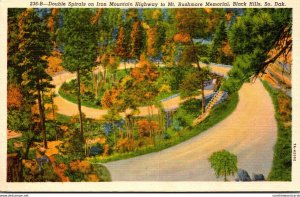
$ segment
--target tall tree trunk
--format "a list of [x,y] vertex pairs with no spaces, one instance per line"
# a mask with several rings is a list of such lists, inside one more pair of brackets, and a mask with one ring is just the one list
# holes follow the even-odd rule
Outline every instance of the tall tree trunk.
[[54,94],[51,93],[50,97],[51,95],[51,100],[52,114],[53,118],[54,126],[56,133],[56,140],[58,140],[57,127],[56,129],[57,124],[56,126],[55,110],[55,107],[53,97]]
[[77,95],[78,103],[79,116],[80,124],[80,134],[82,135],[82,139],[84,139],[83,132],[83,123],[82,116],[81,105],[80,84],[80,71],[78,67],[77,69],[77,81],[78,85],[77,83],[78,87]]
[[40,121],[40,125],[43,137],[43,140],[44,148],[47,149],[47,141],[46,136],[45,119],[44,108],[43,106],[41,92],[40,80],[38,78],[37,84],[38,88],[37,86],[38,92],[38,103],[39,111]]
[[[200,73],[202,70],[200,66],[198,57],[196,51],[194,43],[192,38],[191,37],[191,42],[193,50],[194,55],[196,60],[196,64],[199,71]],[[201,84],[202,100],[202,114],[205,113],[205,107],[204,96],[205,98],[204,91],[204,81],[205,80],[201,79]]]

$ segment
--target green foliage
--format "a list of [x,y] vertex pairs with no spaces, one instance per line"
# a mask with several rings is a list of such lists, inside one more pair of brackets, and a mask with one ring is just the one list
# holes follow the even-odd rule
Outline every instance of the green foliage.
[[229,96],[228,100],[222,103],[216,107],[212,109],[210,116],[206,119],[200,124],[193,128],[178,132],[175,131],[170,128],[166,132],[168,136],[167,138],[171,137],[170,139],[166,139],[162,142],[158,143],[154,146],[151,146],[139,148],[134,151],[123,153],[114,153],[107,157],[94,157],[91,162],[99,163],[99,162],[103,163],[118,160],[130,158],[141,155],[146,154],[153,152],[161,151],[162,150],[178,144],[191,138],[205,131],[226,118],[229,115],[233,112],[237,105],[238,101],[238,93],[234,93]]
[[63,21],[63,25],[59,32],[59,39],[60,43],[63,47],[64,53],[63,51],[62,60],[63,60],[62,64],[64,68],[71,72],[75,72],[78,69],[89,69],[95,65],[97,44],[96,40],[97,40],[96,26],[91,24],[90,20],[94,13],[92,9],[62,9]]
[[210,48],[210,52],[209,57],[210,55],[210,61],[216,63],[231,64],[232,62],[232,57],[228,57],[228,55],[224,53],[223,48],[228,42],[227,29],[227,25],[225,20],[221,20],[216,28],[216,30],[214,33],[214,34]]
[[7,74],[8,84],[15,84],[13,83],[20,84],[21,82],[21,76],[24,71],[24,70],[17,67],[18,64],[20,60],[18,59],[20,58],[18,52],[19,52],[18,45],[19,47],[19,43],[18,34],[19,34],[18,19],[19,15],[25,10],[23,9],[8,9],[8,19],[7,17],[8,28],[7,32],[9,32],[7,35]]
[[[101,99],[105,91],[110,89],[113,87],[107,83],[103,88],[98,91],[98,96],[97,98],[93,91],[91,91],[93,88],[93,81],[91,80],[85,80],[87,81],[82,80],[83,84],[84,82],[85,89],[84,89],[82,94],[81,95],[82,102],[82,106],[91,107],[91,108],[100,109],[102,108],[101,101]],[[68,82],[63,83],[59,90],[59,95],[65,99],[73,103],[77,104],[78,102],[76,89],[77,83],[75,79]],[[124,70],[117,70],[115,73],[115,80],[118,81],[125,77],[126,75],[126,71]],[[108,83],[111,79],[113,74],[111,73],[112,74],[108,74]],[[84,77],[81,78],[84,79]]]
[[30,123],[30,114],[27,112],[23,110],[8,110],[7,115],[7,127],[12,130],[19,131],[24,131],[28,130]]
[[73,159],[69,156],[67,155],[63,155],[58,154],[54,155],[55,157],[55,161],[57,165],[61,164],[61,163],[65,164],[69,164],[72,160]]
[[100,182],[106,182],[111,181],[111,177],[110,173],[106,167],[100,164],[92,164],[92,166],[93,170],[100,179]]
[[224,181],[227,181],[227,176],[230,175],[234,175],[237,171],[237,156],[225,150],[221,150],[223,151],[214,152],[209,158],[209,162],[211,163],[211,166],[214,170],[217,177],[224,176]]
[[[59,92],[58,92],[60,96],[69,101],[76,104],[78,103],[77,97],[77,93],[75,88],[76,86],[76,80],[72,80],[68,83],[63,83],[63,84],[59,90]],[[99,99],[96,99],[94,94],[90,92],[88,93],[83,93],[82,96],[82,105],[88,107],[99,109],[101,108],[101,101],[100,103]]]
[[78,182],[87,181],[85,178],[85,174],[79,171],[71,172],[69,169],[65,171],[65,174],[68,178],[69,176],[70,181],[73,182]]
[[233,68],[229,73],[229,78],[222,88],[229,91],[234,91],[234,89],[239,89],[244,82],[254,75],[256,76],[264,71],[269,64],[273,62],[278,58],[276,54],[271,58],[269,52],[276,47],[280,49],[276,53],[280,55],[280,53],[287,53],[291,48],[291,41],[282,42],[284,44],[280,44],[283,39],[287,40],[291,38],[292,14],[291,9],[246,9],[245,14],[238,19],[231,27],[229,31],[229,40],[231,48],[236,56]]
[[69,130],[66,136],[65,137],[65,141],[60,147],[60,151],[65,155],[73,156],[72,157],[73,160],[78,159],[83,159],[85,155],[85,153],[83,137],[80,133],[78,129],[74,130]]
[[[271,171],[268,176],[268,180],[273,181],[291,181],[292,163],[292,133],[291,125],[284,124],[290,122],[291,122],[291,116],[285,114],[280,111],[280,100],[285,99],[291,102],[291,98],[288,97],[283,91],[277,90],[273,88],[265,81],[263,81],[264,86],[269,93],[272,99],[275,109],[275,115],[277,122],[278,129],[277,132],[277,139],[274,150],[273,162]],[[290,108],[286,108],[284,109],[291,112],[291,105]]]
[[[35,171],[31,171],[33,170],[27,168],[23,168],[23,173],[24,181],[27,182],[57,182],[61,181],[59,177],[54,173],[53,174],[53,170],[52,163],[50,162],[48,163],[44,163],[42,166],[38,167],[37,168]],[[37,163],[36,165],[38,165]]]
[[193,98],[191,99],[190,99],[181,104],[173,119],[173,122],[172,127],[173,127],[175,131],[177,131],[181,130],[186,127],[191,127],[194,119],[200,114],[201,114],[201,100]]
[[186,98],[191,96],[195,96],[199,94],[200,94],[199,88],[200,89],[202,90],[203,87],[202,82],[205,81],[209,80],[211,78],[210,75],[211,72],[209,67],[203,67],[200,72],[197,68],[193,67],[190,71],[190,72],[186,74],[184,79],[180,85],[180,94],[181,98]]

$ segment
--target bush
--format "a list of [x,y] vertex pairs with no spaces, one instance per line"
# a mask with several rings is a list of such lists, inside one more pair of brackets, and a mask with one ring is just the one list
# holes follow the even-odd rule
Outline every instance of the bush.
[[84,142],[83,137],[78,130],[72,131],[70,130],[67,134],[65,139],[65,143],[64,143],[59,147],[61,152],[65,155],[73,156],[72,157],[72,159],[83,159],[85,156],[85,146]]
[[[27,160],[25,161],[24,162],[23,173],[24,181],[27,182],[57,182],[61,181],[59,177],[54,173],[53,172],[52,162],[44,163],[43,165],[39,166],[36,161],[37,160]],[[31,163],[29,165],[25,164],[27,163]]]

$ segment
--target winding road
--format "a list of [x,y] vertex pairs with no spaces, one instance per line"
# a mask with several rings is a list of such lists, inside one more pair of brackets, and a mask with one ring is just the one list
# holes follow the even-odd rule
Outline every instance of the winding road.
[[[270,97],[259,80],[252,84],[244,84],[239,93],[239,102],[235,111],[224,120],[213,127],[193,138],[170,148],[158,152],[123,160],[107,163],[105,165],[111,173],[113,181],[223,181],[223,178],[216,178],[213,171],[209,165],[208,158],[213,152],[225,149],[237,155],[238,159],[238,168],[247,170],[250,176],[254,173],[262,173],[266,178],[271,170],[273,155],[273,149],[276,139],[277,127],[272,102]],[[234,180],[234,177],[229,177],[229,180]]]
[[[68,116],[72,116],[78,114],[78,109],[77,104],[75,104],[61,97],[58,93],[59,89],[64,82],[66,82],[71,81],[71,80],[76,78],[76,77],[75,73],[71,73],[66,71],[62,71],[53,76],[52,84],[55,85],[55,92],[58,96],[54,97],[54,102],[58,109],[57,110],[58,113],[63,114]],[[82,107],[82,111],[86,116],[88,118],[96,119],[100,119],[104,116],[103,115],[107,114],[107,110],[103,109],[96,109],[83,106]],[[177,108],[182,101],[179,96],[166,100],[162,102],[162,106],[166,109],[170,109]],[[211,66],[212,71],[215,72],[225,75],[226,75],[230,68],[228,67],[215,66]],[[146,106],[144,107],[139,107],[139,112],[140,110],[139,116],[146,116],[149,114],[148,107]],[[205,95],[210,95],[213,91],[211,90],[205,90]],[[126,64],[127,69],[128,68],[132,68],[136,65],[132,64]],[[158,109],[154,107],[153,108],[153,114],[157,114],[158,113]],[[119,68],[117,69],[123,69],[125,68],[124,64],[120,64]],[[120,114],[123,115],[124,117],[124,114]],[[164,65],[159,65],[162,66]]]
[[[113,181],[210,181],[223,180],[220,178],[216,178],[213,171],[209,165],[208,158],[213,152],[225,149],[237,155],[238,157],[238,167],[247,170],[251,176],[252,173],[261,173],[267,176],[271,169],[273,156],[273,148],[275,144],[277,133],[277,126],[275,116],[274,108],[270,97],[260,81],[256,79],[256,82],[251,84],[244,84],[239,93],[239,102],[235,111],[224,120],[213,127],[193,138],[170,148],[158,152],[136,157],[129,159],[106,163],[105,165],[111,173]],[[58,113],[71,116],[77,114],[77,105],[57,96],[54,101],[58,108]],[[56,85],[56,94],[63,82],[76,78],[75,75],[64,71],[53,76],[53,84]],[[99,119],[108,112],[105,110],[95,109],[82,106],[82,110],[85,115],[90,118]],[[162,102],[165,109],[177,107],[181,101],[179,97],[176,97]],[[217,72],[226,74],[230,68],[212,66],[212,69]],[[148,115],[147,107],[140,107],[140,115]],[[211,90],[207,90],[205,94],[209,94]],[[235,177],[229,177],[231,181]]]

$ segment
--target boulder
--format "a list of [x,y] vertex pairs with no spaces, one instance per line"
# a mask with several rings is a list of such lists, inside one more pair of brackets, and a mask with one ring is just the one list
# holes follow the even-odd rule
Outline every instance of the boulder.
[[265,181],[265,178],[263,174],[254,174],[253,172],[252,176],[252,180],[255,181]]
[[247,171],[242,169],[239,169],[237,174],[238,176],[236,180],[244,182],[245,181],[251,181],[251,179]]

